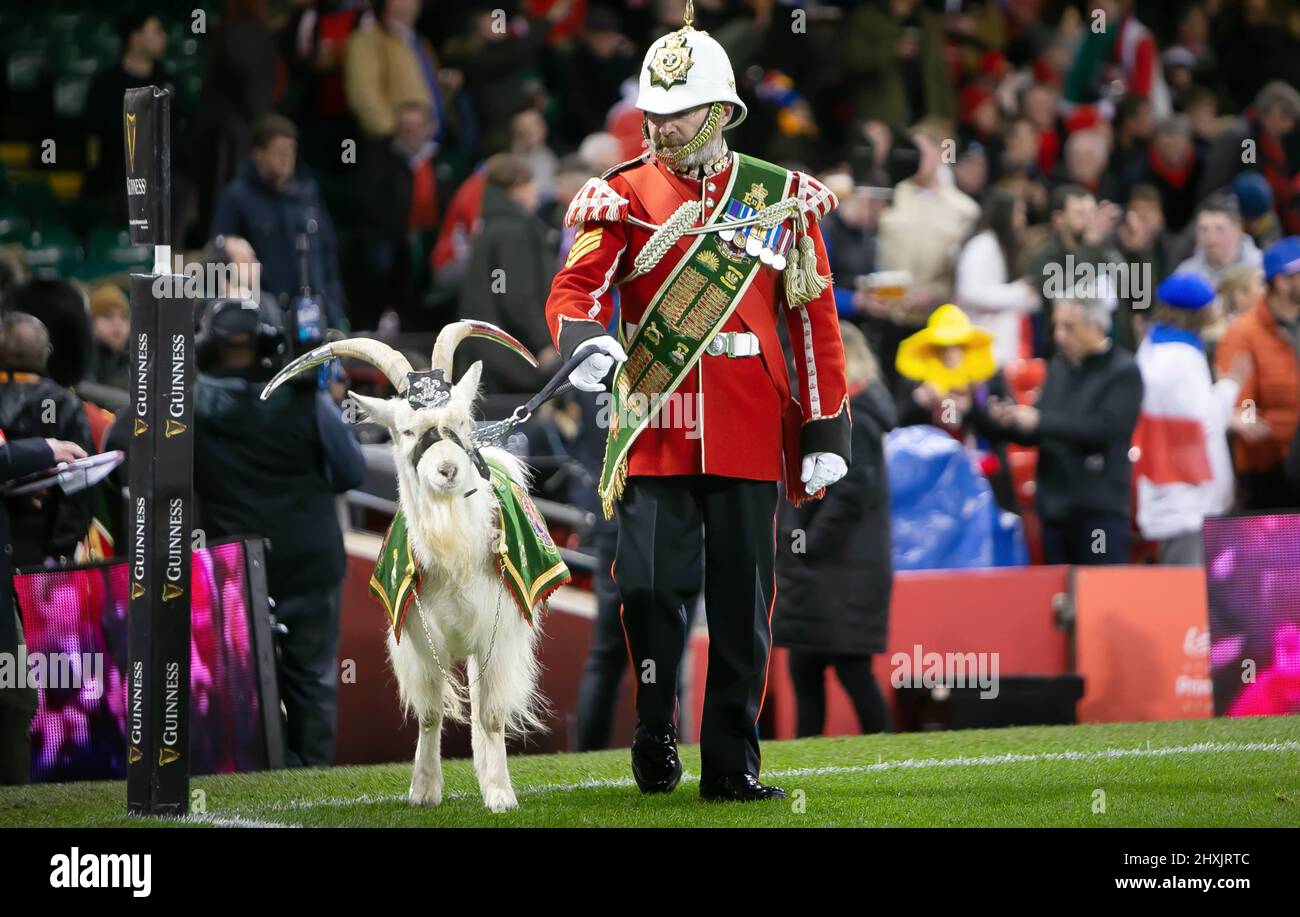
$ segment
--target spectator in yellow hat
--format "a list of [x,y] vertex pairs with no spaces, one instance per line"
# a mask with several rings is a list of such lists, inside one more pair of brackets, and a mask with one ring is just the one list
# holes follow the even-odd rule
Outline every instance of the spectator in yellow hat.
[[998,368],[994,354],[994,338],[991,331],[973,324],[965,312],[954,304],[944,304],[933,312],[924,328],[902,341],[895,365],[900,375],[899,426],[928,424],[946,431],[972,451],[980,468],[989,481],[999,506],[1014,513],[1018,511],[1004,445],[998,426],[988,423],[986,406],[990,397],[1009,398],[1009,390]]

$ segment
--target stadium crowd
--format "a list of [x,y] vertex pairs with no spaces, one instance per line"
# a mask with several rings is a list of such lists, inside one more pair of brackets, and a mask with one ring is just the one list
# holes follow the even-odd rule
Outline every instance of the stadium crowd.
[[[841,201],[823,224],[855,388],[855,465],[870,463],[853,495],[862,511],[837,513],[843,530],[817,533],[827,550],[853,551],[888,534],[890,510],[878,440],[895,427],[930,426],[963,444],[1000,510],[1022,516],[1034,557],[1050,563],[1199,562],[1199,523],[1208,514],[1300,506],[1300,180],[1300,11],[1286,0],[696,0],[697,23],[726,47],[751,115],[727,137],[730,146],[819,176]],[[0,428],[102,450],[125,397],[128,312],[124,274],[150,262],[125,236],[120,101],[126,88],[154,84],[173,87],[173,229],[189,260],[260,266],[260,291],[213,290],[211,300],[257,295],[261,316],[206,317],[207,333],[255,338],[310,290],[328,327],[397,341],[419,365],[423,339],[459,316],[496,322],[542,359],[536,374],[487,355],[487,393],[535,393],[557,362],[541,308],[577,234],[561,218],[583,181],[643,152],[642,114],[632,105],[642,53],[653,38],[681,24],[682,0],[421,3],[417,0],[232,0],[208,7],[201,32],[192,5],[156,0],[117,18],[92,5],[5,17],[7,171],[0,179],[0,287],[6,317],[0,369]],[[553,467],[577,467],[549,495],[591,509],[599,456],[592,399],[570,398],[533,429],[533,447]],[[15,563],[89,556],[90,498],[13,507]],[[250,412],[248,359],[224,349],[207,375],[208,430],[231,436],[230,410]],[[328,450],[340,468],[303,487],[325,499],[362,474],[330,419],[295,433],[304,455]],[[322,557],[324,582],[342,577],[334,552],[292,546],[322,530],[298,519],[274,542],[282,558]],[[889,551],[845,557],[844,570],[863,563],[886,585],[864,619],[884,622]],[[48,398],[87,403],[43,423],[36,409]],[[224,485],[207,498],[257,503],[255,480],[243,495]],[[880,720],[878,697],[855,697],[864,724]],[[40,154],[48,136],[63,137],[54,166]],[[308,761],[328,759],[328,742],[314,736]],[[241,443],[242,463],[257,468],[256,444]],[[111,538],[113,512],[93,516]]]

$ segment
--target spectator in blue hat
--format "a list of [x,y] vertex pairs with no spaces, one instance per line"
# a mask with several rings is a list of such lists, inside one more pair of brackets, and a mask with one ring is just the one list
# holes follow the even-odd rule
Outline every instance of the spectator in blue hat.
[[1243,228],[1259,248],[1266,248],[1281,237],[1281,226],[1273,208],[1273,192],[1266,179],[1260,172],[1246,170],[1235,177],[1232,184],[1232,192],[1236,198],[1241,212]]
[[1234,480],[1226,433],[1249,362],[1239,355],[1228,374],[1213,383],[1201,333],[1213,315],[1215,288],[1203,277],[1191,273],[1173,274],[1159,286],[1150,328],[1136,355],[1143,382],[1142,408],[1132,442],[1137,450],[1134,472],[1137,482],[1137,525],[1144,538],[1158,543],[1161,564],[1200,565],[1204,559],[1201,526],[1205,517],[1230,510],[1234,496]]
[[1269,510],[1300,505],[1297,494],[1287,483],[1284,467],[1300,418],[1300,237],[1290,236],[1280,240],[1267,250],[1262,258],[1267,288],[1265,299],[1236,320],[1226,331],[1215,353],[1215,364],[1220,373],[1227,373],[1243,354],[1248,359],[1248,370],[1238,396],[1238,409],[1230,428],[1234,435],[1234,463],[1243,491],[1246,510]]

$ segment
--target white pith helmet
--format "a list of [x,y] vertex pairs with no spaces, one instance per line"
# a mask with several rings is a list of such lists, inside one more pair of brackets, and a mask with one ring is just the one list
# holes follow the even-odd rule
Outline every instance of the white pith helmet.
[[635,107],[645,112],[664,115],[682,111],[701,105],[716,102],[730,103],[736,107],[733,116],[723,129],[730,129],[741,123],[747,115],[747,107],[737,95],[733,69],[725,51],[719,43],[706,32],[695,30],[688,25],[655,41],[646,54],[639,76],[639,91]]

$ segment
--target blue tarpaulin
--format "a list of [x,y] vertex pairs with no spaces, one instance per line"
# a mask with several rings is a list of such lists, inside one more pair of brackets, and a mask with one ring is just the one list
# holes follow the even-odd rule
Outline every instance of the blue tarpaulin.
[[1019,517],[998,508],[988,481],[979,471],[970,452],[957,439],[934,427],[921,425],[896,428],[886,437],[886,457],[890,479],[892,514],[893,560],[895,570],[946,569],[1027,565],[1028,554]]

